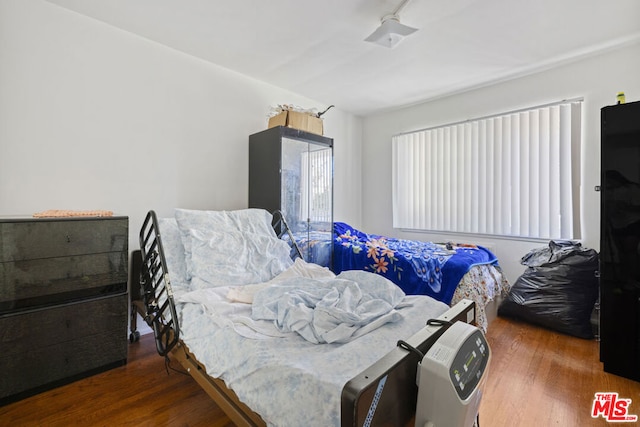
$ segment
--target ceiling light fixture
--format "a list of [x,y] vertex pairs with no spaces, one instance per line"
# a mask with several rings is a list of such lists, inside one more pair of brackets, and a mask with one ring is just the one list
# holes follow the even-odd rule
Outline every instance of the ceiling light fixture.
[[405,37],[418,30],[400,23],[399,14],[402,9],[407,5],[410,0],[404,0],[396,9],[392,14],[386,15],[381,19],[381,25],[369,36],[364,40],[370,42],[375,43],[388,48],[393,48]]

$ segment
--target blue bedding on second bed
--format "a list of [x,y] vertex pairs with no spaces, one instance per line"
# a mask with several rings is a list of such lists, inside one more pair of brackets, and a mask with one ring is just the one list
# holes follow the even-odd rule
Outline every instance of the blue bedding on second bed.
[[482,246],[454,246],[451,250],[442,244],[393,238],[361,232],[345,223],[335,221],[334,226],[333,270],[336,274],[346,270],[362,270],[375,272],[389,279],[401,287],[407,295],[428,295],[449,305],[460,279],[475,265],[484,264],[497,264],[497,259],[492,252]]

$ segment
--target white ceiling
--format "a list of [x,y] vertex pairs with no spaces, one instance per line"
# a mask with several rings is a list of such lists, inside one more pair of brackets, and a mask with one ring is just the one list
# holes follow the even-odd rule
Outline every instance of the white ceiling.
[[420,29],[392,49],[362,41],[379,26],[381,17],[394,11],[402,0],[228,0],[224,2],[209,0],[48,0],[56,4],[242,74],[289,90],[326,104],[303,107],[323,109],[330,104],[354,114],[364,115],[417,103],[534,72],[623,45],[640,42],[640,0],[411,0],[400,13],[401,23]]

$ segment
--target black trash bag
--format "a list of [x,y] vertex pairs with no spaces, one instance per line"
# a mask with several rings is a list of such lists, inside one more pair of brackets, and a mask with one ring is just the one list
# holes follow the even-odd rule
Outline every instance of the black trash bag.
[[599,266],[599,258],[596,250],[584,248],[577,242],[553,240],[548,246],[532,250],[520,260],[522,264],[528,267],[511,288],[508,296],[499,307],[498,312],[500,316],[513,317],[573,336],[588,339],[593,338],[593,332],[590,320],[592,311],[599,294],[599,281],[597,277]]

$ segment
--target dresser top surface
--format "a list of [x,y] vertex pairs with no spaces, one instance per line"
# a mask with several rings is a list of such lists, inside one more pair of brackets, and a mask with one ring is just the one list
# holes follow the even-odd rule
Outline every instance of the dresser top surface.
[[25,222],[36,222],[59,221],[80,221],[103,220],[125,220],[129,217],[120,215],[106,216],[85,216],[63,217],[46,217],[36,218],[30,215],[0,215],[0,223]]

